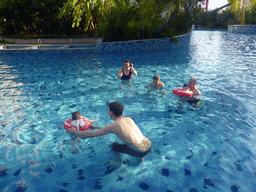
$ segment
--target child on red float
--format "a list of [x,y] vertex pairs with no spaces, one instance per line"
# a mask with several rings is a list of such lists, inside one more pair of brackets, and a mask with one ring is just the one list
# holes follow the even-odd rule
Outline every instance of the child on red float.
[[[66,129],[75,129],[80,131],[84,131],[92,128],[92,123],[97,121],[99,119],[91,120],[87,119],[86,117],[82,117],[80,112],[78,111],[72,113],[72,117],[64,121],[63,126]],[[75,146],[75,141],[76,139],[79,143],[80,141],[80,137],[72,135],[70,135],[71,137],[73,149],[73,151],[77,151],[78,150]]]
[[201,104],[201,98],[197,97],[201,95],[200,91],[198,90],[196,86],[197,84],[197,79],[193,77],[194,78],[190,78],[189,82],[184,84],[182,89],[180,90],[184,91],[191,92],[193,93],[192,97],[181,97],[178,101],[177,103],[179,104],[182,103],[187,102],[191,104],[195,107],[199,107]]
[[187,99],[187,103],[188,102],[191,104],[193,105],[191,106],[198,107],[200,106],[202,101],[200,97],[201,95],[201,93],[196,86],[197,84],[197,79],[193,77],[194,78],[190,78],[189,83],[188,81],[189,91],[193,92],[193,96],[192,97]]
[[193,96],[200,95],[201,95],[200,91],[198,90],[196,86],[197,84],[197,79],[193,77],[193,78],[190,79],[188,83],[189,87],[189,90],[193,92]]

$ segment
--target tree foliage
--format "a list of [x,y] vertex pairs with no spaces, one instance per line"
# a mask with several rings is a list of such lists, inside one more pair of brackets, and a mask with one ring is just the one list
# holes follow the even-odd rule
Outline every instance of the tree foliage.
[[171,37],[175,35],[187,33],[191,29],[193,17],[198,13],[198,9],[202,9],[199,3],[204,2],[204,0],[137,0],[132,6],[128,0],[116,0],[115,5],[109,13],[104,13],[105,17],[100,23],[98,29],[99,36],[103,37],[105,41],[113,41],[128,40],[150,38],[167,37]]
[[105,1],[101,0],[68,0],[66,4],[63,7],[58,15],[58,18],[61,18],[71,14],[72,18],[73,18],[72,23],[72,27],[79,27],[82,20],[84,27],[84,31],[87,31],[90,27],[90,30],[95,31],[96,31],[99,21],[104,17],[103,12],[103,10],[109,10],[115,4],[114,0],[109,0]]
[[[86,34],[94,35],[98,32],[104,39],[115,40],[149,38],[170,36],[187,32],[191,27],[192,22],[197,20],[204,11],[206,0],[135,0],[135,4],[131,4],[130,0],[1,0],[0,5],[0,34],[6,35],[15,34],[64,34],[68,35],[73,34]],[[212,19],[211,26],[218,26],[222,27],[227,26],[227,23],[237,23],[235,22],[250,24],[255,23],[255,10],[256,0],[250,0],[250,9],[244,5],[245,0],[229,0],[231,7],[230,12],[217,13],[211,17],[216,19]]]
[[[247,7],[245,6],[242,8],[244,9],[243,18],[240,17],[242,16],[238,14],[239,10],[237,6],[235,11],[234,5],[230,5],[232,6],[222,11],[220,11],[208,16],[199,22],[200,26],[204,28],[219,29],[228,29],[228,25],[247,24],[256,24],[256,6]],[[233,3],[235,2],[236,5],[241,5],[241,2],[234,1],[230,2]],[[254,4],[249,4],[252,5]]]
[[75,34],[84,32],[83,23],[81,27],[71,28],[72,18],[71,14],[61,18],[61,19],[57,18],[58,15],[61,9],[68,0],[1,0],[0,5],[0,34],[7,35],[38,35],[45,34],[43,35],[52,34]]
[[198,23],[201,27],[205,28],[214,29],[228,29],[228,25],[237,24],[239,23],[238,19],[237,19],[235,14],[232,12],[230,8],[228,8],[222,11],[217,12],[208,16],[203,19]]
[[129,1],[123,0],[118,0],[115,5],[109,12],[105,12],[105,17],[100,23],[98,29],[99,36],[103,37],[105,41],[111,41],[130,40],[146,38],[153,38],[154,34],[158,27],[160,27],[164,20],[160,18],[154,11],[154,5],[153,0],[141,0],[138,5],[138,2],[132,6]]
[[231,5],[231,7],[232,13],[233,11],[242,25],[245,23],[245,19],[246,15],[245,17],[246,12],[253,10],[255,10],[256,2],[256,0],[229,0],[229,1]]

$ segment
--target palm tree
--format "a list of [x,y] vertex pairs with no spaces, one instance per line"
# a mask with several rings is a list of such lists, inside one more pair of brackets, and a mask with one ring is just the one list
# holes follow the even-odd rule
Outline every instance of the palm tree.
[[[192,19],[193,17],[193,9],[195,9],[201,7],[202,5],[206,5],[206,9],[208,5],[208,0],[155,0],[156,2],[159,1],[159,2],[164,1],[165,3],[164,5],[166,10],[166,7],[169,15],[168,16],[167,22],[162,25],[157,31],[156,33],[159,34],[174,20],[179,13],[183,10],[184,12],[189,14]],[[165,9],[161,10],[164,11],[164,10]]]
[[244,24],[245,20],[245,13],[246,9],[254,8],[256,5],[256,0],[229,0],[229,2],[231,5],[231,9],[238,17],[238,18],[242,25]]
[[99,21],[99,18],[104,17],[103,12],[103,10],[107,10],[111,8],[115,4],[115,0],[68,0],[66,4],[63,7],[58,16],[58,18],[60,18],[69,14],[72,14],[73,18],[72,25],[72,27],[78,27],[83,18],[85,17],[84,31],[88,31],[88,28],[95,29],[96,29]]

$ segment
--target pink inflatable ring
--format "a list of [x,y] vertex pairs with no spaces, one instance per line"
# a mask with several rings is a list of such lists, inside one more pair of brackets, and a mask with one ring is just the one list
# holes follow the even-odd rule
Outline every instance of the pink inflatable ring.
[[[89,124],[88,121],[89,119],[85,117],[81,117],[83,118],[81,119],[84,123],[84,124],[81,128],[80,126],[80,131],[85,131],[91,128],[92,123],[90,122]],[[73,122],[71,121],[76,121],[71,119],[73,118],[71,118],[66,120],[65,120],[63,124],[63,126],[66,130],[71,129],[73,128],[77,130],[76,126],[75,126],[71,124]]]
[[192,97],[193,96],[193,92],[188,90],[183,90],[183,88],[174,88],[173,91],[174,94],[179,96],[186,97]]

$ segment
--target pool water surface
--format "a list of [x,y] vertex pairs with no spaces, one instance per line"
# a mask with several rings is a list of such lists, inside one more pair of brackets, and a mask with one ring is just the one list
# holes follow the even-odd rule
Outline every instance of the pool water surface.
[[[62,50],[56,51],[0,52],[0,172],[0,191],[43,191],[107,191],[111,192],[158,191],[198,192],[207,191],[240,191],[248,192],[256,190],[256,134],[255,127],[256,111],[255,87],[256,81],[256,35],[231,34],[226,31],[193,31],[192,41],[189,47],[167,51],[139,52],[101,53],[96,50],[74,51]],[[64,120],[71,117],[71,112],[80,111],[82,115],[90,119],[99,119],[94,125],[103,126],[113,122],[108,116],[108,102],[119,101],[124,105],[124,115],[132,118],[144,134],[153,143],[152,150],[140,164],[134,156],[122,155],[123,164],[118,168],[109,163],[115,159],[109,147],[111,142],[121,141],[115,136],[111,134],[96,138],[86,139],[76,144],[79,153],[73,151],[69,134],[62,127]],[[177,104],[178,97],[172,94],[172,88],[183,86],[192,76],[198,79],[198,88],[202,94],[202,104],[197,108],[187,103]],[[131,61],[138,73],[133,79],[130,85],[123,85],[116,77],[126,58]],[[152,77],[157,74],[160,76],[167,94],[156,91],[149,95],[144,87],[152,81]]]

